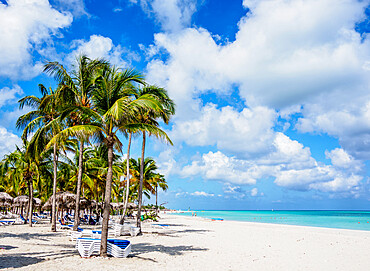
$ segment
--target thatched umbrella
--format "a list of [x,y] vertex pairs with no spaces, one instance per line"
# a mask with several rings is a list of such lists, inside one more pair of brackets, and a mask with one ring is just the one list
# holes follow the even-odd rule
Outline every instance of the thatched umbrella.
[[119,203],[111,202],[110,204],[112,209],[113,209],[117,210],[119,207]]
[[128,202],[127,208],[132,209],[139,207],[137,205],[137,204],[130,202],[129,204]]
[[7,202],[10,203],[13,201],[13,197],[11,197],[8,193],[4,192],[0,192],[0,201],[3,203]]
[[[76,194],[75,194],[68,192],[64,192],[60,194],[61,199],[64,204],[66,204],[72,201],[76,201]],[[58,197],[57,198],[58,200]]]
[[27,205],[29,200],[29,197],[26,195],[23,195],[16,197],[13,202],[14,204],[18,204],[20,206]]
[[37,198],[34,198],[35,204],[35,206],[41,206],[42,202],[41,199]]
[[46,201],[44,205],[42,207],[43,210],[51,210],[52,205],[49,197],[48,201]]
[[[88,199],[84,198],[80,198],[80,209],[85,209],[89,207],[90,205],[90,201]],[[65,203],[65,206],[69,209],[74,209],[75,207],[75,199],[73,200],[71,200]]]
[[[17,197],[13,200],[13,206],[18,207],[22,208],[21,209],[20,211],[23,216],[23,208],[27,206],[29,201],[29,197],[26,195],[22,195]],[[28,209],[27,212],[28,214]]]

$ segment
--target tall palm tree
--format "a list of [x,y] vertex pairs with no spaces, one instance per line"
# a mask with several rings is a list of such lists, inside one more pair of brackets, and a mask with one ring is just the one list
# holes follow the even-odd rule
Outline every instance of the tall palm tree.
[[[25,106],[29,106],[35,109],[23,115],[17,120],[16,126],[18,129],[25,128],[22,136],[26,141],[29,134],[36,131],[29,145],[29,150],[35,154],[35,158],[38,159],[43,151],[48,140],[57,134],[62,129],[62,124],[57,120],[60,114],[61,106],[61,102],[56,93],[52,88],[47,89],[41,84],[39,84],[39,89],[42,96],[41,98],[32,95],[24,97],[19,101],[21,110]],[[53,146],[53,190],[52,213],[52,220],[51,231],[56,231],[56,201],[57,163],[58,161],[57,146],[55,143]]]
[[113,173],[113,153],[114,149],[121,151],[122,144],[118,136],[118,132],[125,132],[127,128],[132,128],[136,126],[145,127],[160,137],[168,139],[167,134],[153,126],[150,130],[150,125],[142,124],[134,124],[130,122],[140,108],[152,108],[161,111],[161,105],[154,99],[150,95],[144,96],[139,99],[133,100],[130,95],[131,83],[142,83],[142,76],[134,70],[125,70],[121,72],[114,67],[105,66],[101,71],[100,76],[96,79],[92,99],[94,105],[90,108],[75,108],[74,112],[79,112],[83,111],[91,120],[90,122],[70,127],[64,130],[51,140],[48,144],[52,144],[67,137],[83,134],[93,137],[102,144],[106,145],[108,150],[107,159],[108,167],[107,171],[103,210],[102,237],[100,255],[105,257],[107,253],[108,221],[109,221],[111,196]]
[[[164,123],[168,124],[170,118],[175,112],[175,105],[173,100],[169,98],[167,91],[165,89],[155,86],[146,86],[142,88],[136,88],[135,96],[140,97],[144,95],[149,95],[155,99],[162,107],[163,109],[162,111],[158,111],[150,109],[144,109],[140,110],[136,120],[140,123],[152,126],[158,127],[159,125],[156,119],[161,119]],[[141,130],[142,136],[142,150],[141,155],[140,178],[140,182],[138,196],[139,197],[138,202],[137,225],[141,231],[141,216],[142,198],[144,171],[145,152],[146,138],[147,133],[150,136],[156,134],[153,134],[143,126]],[[169,141],[171,144],[173,142]]]
[[33,179],[37,177],[38,171],[38,165],[34,156],[32,152],[28,150],[29,144],[27,141],[23,140],[23,147],[21,148],[17,147],[16,151],[13,152],[8,155],[8,161],[14,161],[14,165],[16,169],[16,173],[18,176],[18,178],[26,184],[28,188],[29,201],[28,204],[28,212],[29,226],[32,227],[32,223],[33,197]]
[[158,213],[158,187],[165,191],[168,189],[168,185],[165,179],[165,176],[158,173],[155,173],[151,181],[155,187],[156,205],[155,203],[156,209],[157,215]]
[[[155,193],[155,186],[153,182],[153,179],[156,175],[155,171],[158,169],[156,164],[152,157],[148,157],[144,159],[143,181],[143,194],[148,198],[150,198],[150,194],[154,195]],[[141,173],[141,158],[135,159],[131,158],[130,161],[130,172],[132,176],[132,185],[137,191],[140,185]],[[137,200],[139,200],[138,197]]]
[[[57,62],[48,62],[44,67],[44,72],[45,72],[53,76],[60,85],[59,94],[65,106],[62,118],[69,117],[69,125],[72,126],[84,125],[90,122],[89,115],[84,113],[84,109],[92,109],[92,103],[91,98],[97,73],[103,67],[107,65],[106,61],[100,59],[92,60],[83,54],[77,58],[77,62],[72,71],[68,73],[64,66]],[[73,230],[77,230],[80,220],[79,216],[80,210],[80,199],[82,179],[82,170],[84,145],[88,139],[84,133],[74,135],[78,138],[79,143],[78,176],[77,180],[75,212],[75,220]]]

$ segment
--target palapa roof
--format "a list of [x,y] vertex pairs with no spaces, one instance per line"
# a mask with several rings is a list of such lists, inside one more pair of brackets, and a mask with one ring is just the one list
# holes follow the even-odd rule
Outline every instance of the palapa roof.
[[8,193],[4,192],[0,192],[0,201],[5,202],[11,202],[13,201],[13,197],[11,197]]

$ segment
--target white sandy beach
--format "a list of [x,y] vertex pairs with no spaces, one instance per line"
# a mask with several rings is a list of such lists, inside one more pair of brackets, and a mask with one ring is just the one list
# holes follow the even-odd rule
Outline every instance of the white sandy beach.
[[362,231],[330,229],[296,226],[227,221],[212,221],[197,217],[186,217],[175,215],[162,215],[159,223],[168,224],[168,228],[158,229],[151,226],[152,223],[144,223],[143,230],[145,235],[136,237],[120,237],[132,241],[132,252],[129,257],[125,259],[92,257],[87,259],[81,258],[65,231],[50,232],[48,224],[39,224],[31,228],[27,225],[1,226],[0,231],[0,269],[11,270],[158,270],[370,270],[370,232]]

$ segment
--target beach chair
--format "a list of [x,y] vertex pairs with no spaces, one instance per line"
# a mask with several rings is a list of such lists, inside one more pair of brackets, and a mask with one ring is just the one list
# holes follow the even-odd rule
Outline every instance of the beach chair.
[[[19,216],[20,218],[23,222],[24,224],[24,222],[28,223],[29,221],[29,219],[26,220],[22,215]],[[32,224],[34,224],[38,223],[38,221],[33,219],[32,220]]]
[[6,220],[0,220],[0,225],[7,226],[7,225],[11,225],[15,224],[15,222],[13,219],[12,221]]
[[115,236],[127,235],[136,236],[139,234],[141,228],[133,226],[132,225],[128,223],[124,223],[123,225],[119,224],[114,224],[113,227],[113,231]]
[[[73,228],[73,224],[63,224],[60,218],[58,221],[57,228],[60,229],[72,230]],[[77,228],[78,232],[79,231],[83,230],[81,228]]]
[[101,252],[100,251],[101,239],[85,238],[78,238],[76,243],[76,247],[81,257],[90,257],[92,254]]
[[70,239],[71,241],[75,241],[79,238],[91,238],[98,239],[100,238],[96,238],[94,232],[91,230],[82,229],[79,231],[70,231]]
[[[100,251],[101,239],[89,238],[78,238],[76,244],[76,248],[81,256],[82,257],[89,257],[94,254],[100,253]],[[131,244],[130,242],[126,240],[108,239],[107,246],[107,253],[112,256],[120,258],[127,257],[131,251]]]
[[108,239],[107,242],[107,253],[113,256],[114,257],[120,258],[124,258],[128,256],[131,251],[131,245],[130,241],[126,240]]

